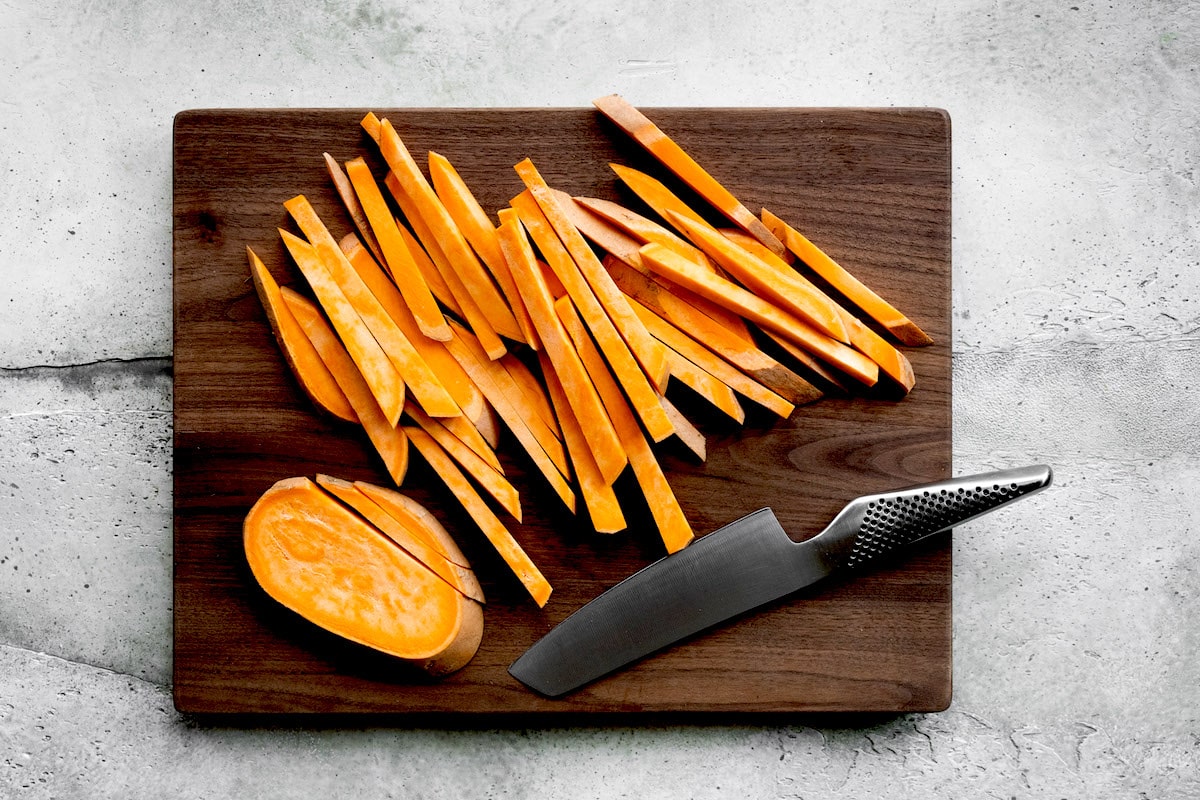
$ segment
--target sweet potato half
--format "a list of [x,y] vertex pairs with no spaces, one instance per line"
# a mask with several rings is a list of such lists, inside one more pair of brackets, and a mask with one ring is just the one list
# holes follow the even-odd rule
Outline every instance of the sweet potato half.
[[253,576],[270,597],[317,625],[337,635],[414,664],[433,676],[442,676],[464,667],[476,653],[482,637],[483,621],[482,605],[461,593],[373,526],[304,476],[281,480],[266,491],[248,512],[243,529],[244,550]]

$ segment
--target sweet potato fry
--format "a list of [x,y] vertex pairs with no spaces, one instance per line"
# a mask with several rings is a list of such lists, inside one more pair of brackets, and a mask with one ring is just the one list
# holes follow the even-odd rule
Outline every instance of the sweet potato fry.
[[378,404],[372,391],[339,338],[322,316],[318,307],[294,291],[284,287],[281,291],[282,296],[308,338],[335,378],[353,407],[369,439],[394,482],[400,486],[403,482],[408,468],[408,441],[403,431],[388,420]]
[[582,320],[567,297],[556,302],[556,309],[601,397],[628,454],[631,466],[668,553],[676,552],[686,546],[694,537],[693,531],[646,438],[616,381],[608,370],[601,354],[588,334]]
[[285,360],[303,391],[318,408],[344,421],[358,423],[358,417],[343,391],[286,304],[278,284],[254,251],[247,246],[247,251],[252,278],[270,324]]
[[800,233],[768,210],[762,209],[762,220],[780,238],[797,258],[819,275],[829,284],[891,333],[904,344],[911,346],[922,346],[931,344],[933,340],[919,327]]
[[795,406],[783,397],[751,378],[691,336],[632,300],[633,305],[652,334],[670,348],[719,380],[744,397],[772,411],[782,418],[789,418]]
[[521,340],[520,327],[498,288],[480,262],[418,166],[389,120],[383,119],[380,124],[379,148],[384,159],[409,198],[413,201],[440,248],[491,326],[498,334],[517,341]]
[[[571,407],[579,419],[601,473],[607,482],[613,482],[628,463],[611,423],[596,392],[554,311],[553,299],[520,222],[507,214],[499,229],[500,241],[541,341],[569,399]],[[526,199],[518,210],[523,221],[528,216],[533,222],[539,213],[531,195],[523,195]],[[548,239],[554,234],[542,223],[542,232]],[[634,365],[636,375],[644,379],[644,374]],[[633,360],[625,351],[630,364]],[[613,328],[612,335],[618,336]]]
[[389,424],[394,426],[403,408],[406,388],[402,377],[327,269],[316,247],[288,232],[281,229],[280,234],[287,248],[311,287],[337,333]]
[[735,223],[776,253],[783,253],[784,245],[735,196],[697,163],[694,159],[647,117],[618,95],[611,95],[594,101],[594,105],[606,116],[624,130],[694,190]]
[[561,207],[556,197],[528,158],[516,165],[516,170],[537,203],[547,221],[557,235],[602,308],[617,329],[629,350],[651,381],[658,385],[665,375],[663,349],[644,329],[637,317],[630,309],[592,249]]
[[438,153],[429,152],[430,179],[440,200],[469,243],[495,278],[505,297],[521,329],[523,340],[533,348],[537,349],[536,335],[499,244],[495,228],[466,183],[448,159]]
[[[576,305],[644,425],[656,442],[669,437],[673,431],[659,401],[663,376],[649,376],[641,368],[573,260],[549,224],[531,192],[527,190],[510,201],[528,233]],[[574,397],[573,378],[560,373],[577,413],[584,414]],[[597,458],[606,474],[604,455],[597,453]],[[558,324],[552,319],[545,324],[555,328]],[[510,261],[515,276],[517,266]],[[526,297],[527,306],[535,302]],[[564,369],[555,361],[557,369]],[[587,420],[582,420],[588,431]]]
[[345,170],[382,252],[388,271],[399,290],[399,294],[412,313],[422,334],[435,340],[446,341],[450,334],[442,312],[400,233],[399,228],[375,179],[362,157],[346,162]]
[[522,521],[522,511],[518,491],[502,474],[450,431],[441,421],[426,414],[417,406],[410,404],[406,408],[406,414],[414,420],[424,431],[434,438],[447,454],[518,522]]
[[721,277],[705,271],[686,259],[660,245],[646,244],[641,251],[643,259],[653,269],[720,304],[737,311],[753,322],[779,333],[867,386],[877,383],[879,367],[864,355],[820,332],[769,302]]
[[408,428],[407,433],[413,444],[460,503],[539,606],[544,606],[551,594],[552,587],[524,550],[437,442],[420,428]]
[[[702,311],[701,306],[676,293],[624,264],[607,257],[604,262],[617,284],[630,298],[700,341],[758,382],[797,405],[813,402],[822,396],[820,390],[765,352],[747,335],[743,336],[721,324]],[[690,296],[703,301],[706,310],[710,302],[688,292]]]
[[547,389],[562,430],[566,447],[572,464],[575,480],[582,495],[594,530],[599,533],[614,533],[625,529],[626,522],[612,483],[605,480],[600,471],[579,421],[571,407],[549,357],[543,352],[538,353],[546,377]]

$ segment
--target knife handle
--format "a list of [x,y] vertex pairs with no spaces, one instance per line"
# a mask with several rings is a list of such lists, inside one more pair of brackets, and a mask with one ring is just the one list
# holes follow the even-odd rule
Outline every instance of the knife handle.
[[849,503],[814,541],[820,541],[829,559],[846,566],[854,567],[932,535],[959,525],[1047,487],[1053,479],[1050,466],[1038,465],[995,472],[976,474],[857,498]]

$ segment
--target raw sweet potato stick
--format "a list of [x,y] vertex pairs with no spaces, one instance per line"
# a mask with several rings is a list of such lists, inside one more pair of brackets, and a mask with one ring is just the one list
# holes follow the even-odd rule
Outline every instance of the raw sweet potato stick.
[[394,427],[402,412],[405,395],[405,386],[402,377],[328,271],[316,247],[282,228],[279,232],[285,244],[325,311],[338,335],[388,422]]
[[419,428],[411,428],[407,432],[413,444],[460,503],[539,606],[544,606],[552,591],[550,584],[507,529],[450,458],[431,436]]
[[[644,329],[584,238],[561,207],[559,201],[528,158],[516,164],[516,170],[539,207],[546,220],[557,235],[596,299],[652,383],[660,386],[665,372],[663,361],[663,349]],[[573,287],[564,280],[569,292]]]
[[833,287],[894,335],[902,343],[912,346],[922,346],[931,344],[933,340],[921,329],[903,314],[855,277],[818,247],[784,221],[764,208],[762,214],[763,220],[799,259]]
[[379,406],[372,391],[335,332],[328,325],[316,305],[291,289],[284,287],[281,293],[290,310],[335,378],[353,407],[371,443],[383,461],[389,474],[397,485],[403,484],[408,464],[408,443],[403,431],[388,420]]
[[379,148],[386,162],[407,196],[413,200],[441,249],[495,332],[514,340],[521,341],[520,328],[511,310],[490,276],[484,268],[412,157],[388,119],[383,119],[380,124]]
[[345,169],[382,252],[383,260],[405,303],[411,311],[423,335],[444,342],[450,335],[443,314],[400,233],[399,228],[375,179],[365,161],[360,157],[346,162]]
[[[628,461],[597,393],[554,312],[553,299],[519,220],[513,215],[502,212],[502,223],[499,230],[500,241],[543,346],[551,361],[582,427],[602,475],[610,483],[616,480]],[[523,218],[537,210],[530,197],[531,206],[524,209]]]
[[556,310],[576,347],[612,419],[628,455],[631,467],[642,491],[668,553],[676,552],[686,546],[695,536],[676,498],[647,439],[630,408],[617,383],[608,370],[599,351],[585,329],[584,325],[568,298],[562,298],[556,305]]
[[[644,425],[655,441],[661,441],[671,435],[673,429],[659,402],[661,391],[657,383],[663,383],[663,376],[649,376],[641,368],[575,262],[556,235],[531,192],[527,190],[511,200],[512,207],[517,211],[520,221],[577,307]],[[573,378],[560,372],[565,368],[556,363],[568,394],[573,394]],[[543,322],[553,328],[560,325],[554,318],[551,308],[551,319]],[[597,452],[597,459],[606,473],[605,456]],[[581,414],[581,408],[573,395],[572,406]],[[527,306],[535,301],[527,297]],[[517,266],[509,261],[515,273]],[[545,283],[539,268],[539,278]],[[601,407],[597,398],[594,406]]]
[[594,101],[594,105],[606,116],[630,135],[689,186],[737,225],[752,235],[773,251],[782,254],[785,250],[784,246],[758,218],[654,123],[620,96],[614,94]]
[[302,329],[284,300],[278,284],[254,251],[247,247],[253,281],[285,360],[301,387],[317,407],[336,417],[349,422],[358,423],[358,417],[336,380]]

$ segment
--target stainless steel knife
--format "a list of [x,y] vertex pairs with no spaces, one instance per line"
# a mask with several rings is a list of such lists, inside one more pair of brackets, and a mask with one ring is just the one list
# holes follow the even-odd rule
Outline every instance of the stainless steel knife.
[[840,569],[853,568],[1046,488],[1052,481],[1052,470],[1040,465],[957,478],[852,499],[818,535],[797,543],[785,533],[770,508],[761,509],[694,541],[687,548],[654,562],[588,602],[544,636],[512,664],[508,671],[521,682],[550,698],[560,696],[691,635],[812,584]]

